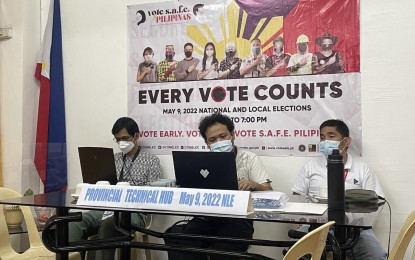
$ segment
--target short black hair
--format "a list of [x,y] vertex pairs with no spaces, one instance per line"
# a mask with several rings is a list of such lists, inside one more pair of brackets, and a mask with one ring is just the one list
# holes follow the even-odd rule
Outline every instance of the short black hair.
[[342,137],[342,138],[349,137],[350,135],[348,126],[341,120],[337,119],[331,119],[324,122],[320,125],[320,132],[325,127],[335,127],[336,129],[336,131],[338,131]]
[[199,8],[203,8],[204,6],[204,4],[196,4],[193,8],[193,12],[195,16],[197,16],[196,12],[197,12]]
[[125,128],[127,131],[129,135],[134,136],[135,133],[139,132],[139,128],[137,124],[132,118],[126,117],[120,117],[114,124],[112,130],[112,134],[114,135],[118,133],[123,129]]
[[184,43],[184,48],[186,48],[186,46],[191,46],[193,49],[193,44],[189,42],[185,44]]
[[235,127],[233,122],[231,118],[225,115],[219,113],[215,113],[213,114],[202,118],[199,124],[199,131],[202,136],[206,142],[206,132],[209,127],[217,123],[219,123],[227,126],[228,130],[232,133],[234,131]]
[[152,49],[153,48],[147,47],[146,47],[143,52],[143,58],[144,56],[146,51],[151,51],[151,52],[154,56],[154,53]]

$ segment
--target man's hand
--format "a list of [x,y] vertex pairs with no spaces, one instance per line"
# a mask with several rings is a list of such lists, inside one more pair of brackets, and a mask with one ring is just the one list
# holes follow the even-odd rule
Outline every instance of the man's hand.
[[146,67],[143,69],[143,73],[146,74],[150,72],[150,67]]
[[244,179],[242,179],[238,181],[238,189],[240,190],[251,191],[255,191],[257,189],[258,183],[256,183],[256,182]]
[[263,55],[261,54],[257,56],[253,63],[254,66],[255,64],[255,66],[260,64],[262,61]]
[[187,71],[190,73],[196,68],[196,63],[194,63],[194,64],[188,67]]

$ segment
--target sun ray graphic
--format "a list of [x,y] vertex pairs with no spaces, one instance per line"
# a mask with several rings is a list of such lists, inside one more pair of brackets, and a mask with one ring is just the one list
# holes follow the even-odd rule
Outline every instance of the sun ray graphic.
[[217,58],[220,60],[225,57],[225,47],[228,42],[234,42],[237,49],[238,56],[242,58],[248,56],[250,53],[250,41],[257,37],[261,40],[263,52],[271,48],[272,48],[272,40],[276,37],[283,36],[283,16],[276,16],[269,18],[263,18],[251,26],[255,26],[253,32],[248,39],[243,38],[245,27],[246,29],[249,16],[249,14],[243,10],[233,1],[224,7],[224,12],[218,11],[217,17],[214,17],[205,23],[197,24],[190,24],[186,26],[186,29],[189,40],[195,43],[195,47],[194,51],[203,56],[203,48],[207,42],[213,42],[216,48]]

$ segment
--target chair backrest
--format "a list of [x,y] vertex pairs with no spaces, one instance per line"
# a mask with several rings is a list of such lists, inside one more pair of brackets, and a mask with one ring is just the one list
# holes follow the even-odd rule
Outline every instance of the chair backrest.
[[[36,224],[31,211],[28,206],[20,206],[28,232],[29,239],[31,248],[33,246],[43,246]],[[0,187],[0,200],[13,198],[22,197],[21,194],[8,188]],[[2,223],[0,229],[3,238],[7,233],[7,240],[8,240],[8,230],[7,225],[4,220],[4,215],[3,206],[2,204],[0,215],[0,219]],[[9,243],[9,241],[5,241]]]
[[[400,260],[404,258],[406,252],[410,242],[413,237],[415,233],[415,211],[412,211],[406,219],[394,244],[394,245],[388,259],[393,260]],[[413,258],[415,257],[415,253],[414,252]]]
[[285,255],[284,260],[295,260],[300,259],[303,255],[311,254],[311,259],[318,260],[320,259],[323,251],[325,247],[326,243],[327,236],[329,229],[335,222],[331,221],[319,227],[307,234],[295,243]]

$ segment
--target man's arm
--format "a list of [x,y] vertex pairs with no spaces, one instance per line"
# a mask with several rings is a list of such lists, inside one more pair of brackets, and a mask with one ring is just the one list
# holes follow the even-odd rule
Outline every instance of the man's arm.
[[238,182],[238,189],[240,190],[259,191],[273,190],[270,184],[270,183],[267,182],[259,184],[254,181],[243,179],[239,181]]

